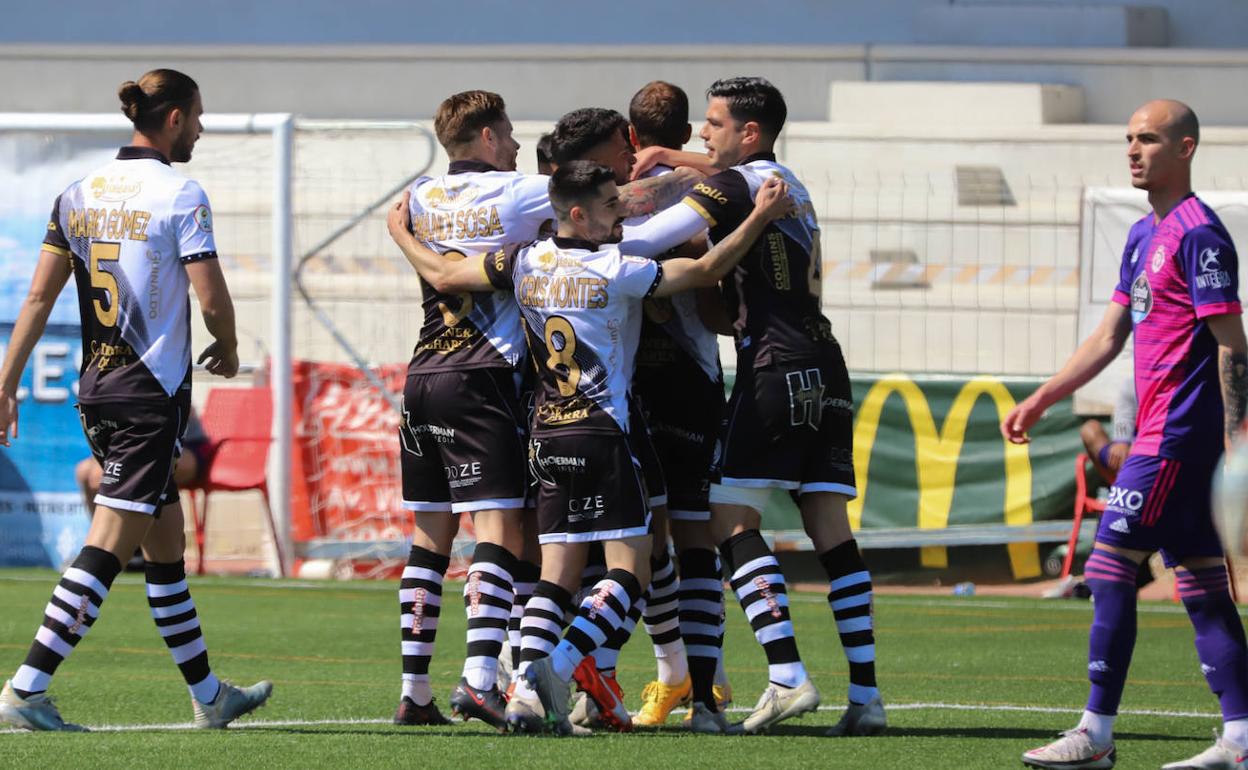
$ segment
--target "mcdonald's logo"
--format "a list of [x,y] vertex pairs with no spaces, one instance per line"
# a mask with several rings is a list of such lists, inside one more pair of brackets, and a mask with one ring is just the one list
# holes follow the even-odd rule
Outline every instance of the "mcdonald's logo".
[[[926,397],[920,388],[903,373],[891,373],[880,378],[869,390],[858,407],[854,431],[854,465],[858,495],[848,506],[850,524],[856,531],[860,526],[869,484],[869,465],[884,405],[894,393],[903,399],[914,437],[918,500],[917,523],[919,529],[944,529],[948,524],[954,495],[958,463],[972,409],[982,395],[994,401],[1000,423],[1015,405],[1015,400],[1001,381],[988,377],[977,377],[968,381],[957,394],[939,432]],[[1001,439],[1004,446],[1005,486],[1003,505],[1004,524],[1018,526],[1032,524],[1032,468],[1028,445],[1015,445]],[[1009,543],[1008,550],[1012,569],[1016,579],[1040,575],[1039,550],[1035,543]],[[948,561],[946,547],[930,546],[921,549],[921,563],[927,567],[947,567]]]

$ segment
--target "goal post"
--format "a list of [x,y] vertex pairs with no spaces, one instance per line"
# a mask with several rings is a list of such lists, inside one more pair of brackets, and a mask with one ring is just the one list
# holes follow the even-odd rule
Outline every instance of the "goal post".
[[[268,365],[273,403],[272,440],[268,471],[269,501],[277,532],[273,571],[285,575],[290,565],[284,562],[292,552],[290,536],[290,460],[292,452],[291,315],[290,279],[293,257],[294,116],[284,113],[205,115],[202,120],[205,136],[246,135],[271,137],[270,195],[268,204],[269,320],[269,361],[245,361],[252,369]],[[45,219],[55,195],[129,138],[133,126],[123,115],[110,113],[0,113],[0,141],[7,144],[5,155],[19,182],[0,196],[0,233],[8,236],[0,245],[0,267],[10,283],[26,271],[24,286],[28,284],[30,267],[21,260],[38,251],[38,234],[25,225],[42,210]],[[13,453],[14,478],[5,478],[6,492],[37,499],[49,493],[69,506],[77,492],[63,452],[42,458]],[[37,409],[34,422],[27,419],[27,433],[40,430],[46,420],[49,433],[68,439],[79,425],[67,410]],[[72,327],[78,322],[72,316],[72,283],[61,300],[59,320]],[[18,310],[10,295],[0,302],[0,323],[11,324]],[[72,373],[72,387],[59,388],[65,402],[76,387],[76,373]],[[62,521],[60,542],[77,536]],[[9,235],[2,229],[6,218],[13,221],[16,233]],[[199,178],[194,162],[187,174]],[[39,399],[36,388],[31,400]],[[59,480],[68,477],[68,486]]]

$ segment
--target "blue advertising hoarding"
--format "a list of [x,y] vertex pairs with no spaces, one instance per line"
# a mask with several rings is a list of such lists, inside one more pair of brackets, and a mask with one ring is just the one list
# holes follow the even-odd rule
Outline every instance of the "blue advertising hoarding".
[[[57,300],[45,331],[31,354],[20,381],[18,435],[9,448],[0,447],[0,566],[49,566],[59,568],[81,548],[90,522],[73,474],[76,463],[90,454],[75,409],[78,374],[82,352],[75,286],[71,279]],[[110,158],[121,141],[115,136],[0,134],[0,175],[6,182],[0,189],[0,361],[4,358],[18,313],[27,294],[54,199],[67,185]]]

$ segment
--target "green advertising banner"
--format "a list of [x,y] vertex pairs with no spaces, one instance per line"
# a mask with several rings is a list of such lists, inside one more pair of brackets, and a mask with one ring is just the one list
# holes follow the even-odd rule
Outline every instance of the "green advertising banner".
[[[1030,445],[1011,445],[1000,436],[999,423],[1016,403],[1031,394],[1043,381],[1039,379],[855,373],[851,375],[855,408],[854,451],[858,496],[848,507],[853,528],[897,528],[940,529],[955,525],[1025,525],[1040,521],[1069,518],[1074,494],[1073,460],[1083,448],[1078,434],[1079,422],[1069,399],[1053,407],[1033,430]],[[764,525],[769,529],[801,529],[800,515],[786,493],[773,494]],[[1039,575],[1039,553],[1035,543],[1011,543],[1008,547],[1015,576],[1026,577]],[[948,566],[944,547],[922,548],[922,565],[932,567]]]

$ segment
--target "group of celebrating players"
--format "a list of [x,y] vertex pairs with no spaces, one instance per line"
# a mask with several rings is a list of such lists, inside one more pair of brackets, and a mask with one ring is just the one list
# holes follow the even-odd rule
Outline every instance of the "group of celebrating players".
[[[516,172],[517,145],[501,97],[481,90],[454,94],[439,106],[434,128],[451,161],[447,174],[419,179],[389,214],[389,232],[423,279],[425,319],[404,390],[403,495],[417,532],[400,588],[404,681],[396,722],[441,723],[427,680],[445,572],[459,513],[472,513],[477,540],[464,591],[469,643],[462,677],[450,700],[452,712],[508,731],[570,733],[593,724],[621,731],[663,724],[677,705],[690,704],[688,727],[698,733],[756,732],[816,708],[821,700],[797,653],[783,574],[758,528],[771,489],[793,492],[828,575],[832,608],[850,666],[849,706],[833,733],[858,735],[882,732],[886,720],[875,681],[870,578],[848,527],[845,504],[853,494],[851,394],[843,356],[821,311],[818,224],[807,190],[771,151],[787,116],[781,92],[762,78],[731,78],[709,87],[704,154],[680,152],[691,134],[687,94],[669,82],[650,82],[631,99],[629,119],[612,109],[578,109],[562,117],[541,147],[550,162],[550,176]],[[751,715],[731,726],[722,712],[730,691],[722,673],[723,601],[721,558],[768,662],[770,683]],[[634,720],[615,679],[615,659],[640,618],[653,643],[658,671]],[[726,406],[716,333],[734,334],[738,350],[737,379]],[[510,694],[499,686],[499,657],[512,666]],[[572,680],[586,695],[574,710],[567,700]]]
[[[424,323],[407,373],[400,432],[403,506],[413,514],[416,532],[400,585],[402,688],[396,724],[444,724],[429,678],[451,547],[462,513],[472,514],[477,541],[463,591],[468,648],[450,712],[508,732],[569,734],[662,725],[680,705],[694,733],[753,734],[817,708],[821,699],[798,654],[784,576],[759,527],[771,493],[784,489],[794,498],[828,579],[828,600],[849,670],[848,706],[828,735],[877,736],[887,725],[876,680],[871,578],[848,525],[846,502],[856,494],[852,454],[852,398],[844,358],[821,307],[820,232],[810,194],[772,152],[787,115],[782,94],[762,77],[717,80],[708,88],[702,154],[681,151],[691,136],[688,97],[672,83],[652,81],[633,96],[628,115],[596,107],[569,112],[537,146],[541,175],[516,172],[517,143],[501,96],[481,90],[453,94],[438,107],[434,128],[451,161],[445,174],[419,178],[388,213],[388,232],[422,279]],[[91,448],[104,469],[88,542],[58,583],[26,660],[0,693],[0,722],[28,729],[72,730],[46,695],[53,674],[93,623],[122,563],[142,544],[152,615],[186,680],[200,727],[222,727],[268,699],[270,682],[237,689],[213,675],[185,577],[181,509],[169,479],[191,393],[187,287],[193,285],[213,341],[200,357],[211,373],[232,377],[238,367],[232,305],[217,263],[209,204],[200,187],[168,167],[191,158],[203,105],[195,81],[172,70],[155,70],[119,92],[136,133],[115,160],[71,185],[56,201],[29,297],[18,319],[0,377],[0,444],[16,437],[16,384],[57,292],[75,275],[85,338],[79,409]],[[1101,326],[1057,375],[1007,415],[1001,432],[1018,443],[1043,412],[1107,365],[1134,332],[1139,413],[1136,442],[1116,481],[1086,574],[1096,600],[1090,644],[1091,695],[1080,725],[1022,760],[1044,768],[1110,768],[1116,759],[1112,728],[1135,638],[1135,573],[1158,548],[1176,570],[1204,672],[1222,705],[1226,731],[1209,750],[1172,768],[1248,766],[1248,653],[1209,513],[1209,482],[1224,443],[1243,420],[1248,391],[1248,350],[1239,320],[1237,254],[1220,220],[1191,192],[1190,167],[1200,134],[1194,113],[1179,102],[1144,104],[1127,126],[1132,182],[1148,192],[1153,211],[1131,230],[1118,287]],[[767,659],[769,684],[742,722],[730,725],[723,712],[732,695],[722,664],[725,574]],[[653,645],[658,670],[633,717],[615,678],[616,659],[640,619]],[[734,336],[736,378],[726,404],[716,335]]]

